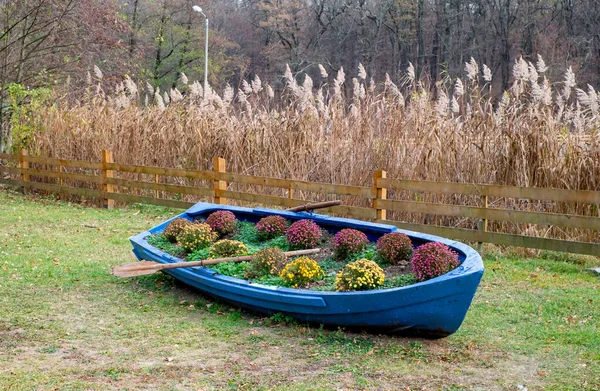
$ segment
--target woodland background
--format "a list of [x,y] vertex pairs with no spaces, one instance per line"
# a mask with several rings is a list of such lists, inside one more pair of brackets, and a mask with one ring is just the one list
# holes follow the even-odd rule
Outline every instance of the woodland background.
[[258,76],[277,87],[287,63],[294,74],[305,72],[314,79],[319,72],[316,64],[322,64],[328,72],[337,72],[341,68],[355,70],[360,62],[376,81],[382,81],[387,72],[395,83],[411,61],[419,79],[425,76],[432,86],[447,75],[458,76],[471,57],[489,67],[499,91],[509,88],[512,63],[520,56],[533,62],[540,53],[550,67],[547,74],[550,80],[557,80],[570,65],[581,83],[597,86],[600,80],[600,0],[231,0],[9,0],[0,2],[0,87],[3,103],[6,107],[7,86],[14,82],[31,88],[68,83],[73,91],[85,87],[86,73],[95,65],[102,69],[105,83],[121,81],[125,75],[144,80],[164,90],[175,85],[182,72],[191,78],[202,80],[204,55],[204,19],[191,10],[194,4],[201,6],[210,19],[209,46],[209,84],[221,89],[227,83],[237,88],[243,79]]
[[[391,177],[402,178],[596,190],[600,188],[600,98],[597,92],[600,79],[600,0],[245,0],[7,0],[0,3],[0,153],[27,149],[34,155],[98,161],[101,149],[112,149],[118,162],[200,169],[211,168],[213,155],[225,158],[232,172],[355,185],[371,183],[373,169],[385,169]],[[208,92],[203,90],[204,52],[204,18],[191,9],[196,1],[210,19]]]

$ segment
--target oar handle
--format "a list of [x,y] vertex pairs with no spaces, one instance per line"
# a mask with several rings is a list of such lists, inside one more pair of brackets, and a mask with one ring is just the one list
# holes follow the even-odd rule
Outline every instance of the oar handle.
[[322,202],[310,203],[295,207],[287,209],[285,210],[287,211],[298,212],[302,211],[306,211],[323,208],[334,206],[337,206],[342,204],[342,200],[336,200],[332,201],[326,201]]
[[[251,255],[247,256],[243,256],[223,258],[218,258],[198,261],[186,262],[171,263],[167,264],[162,264],[160,268],[161,270],[177,268],[181,268],[197,266],[205,266],[217,264],[224,262],[237,262],[248,261],[252,259]],[[300,250],[285,252],[283,253],[288,257],[292,256],[314,254],[320,252],[321,248],[316,248],[314,249]]]

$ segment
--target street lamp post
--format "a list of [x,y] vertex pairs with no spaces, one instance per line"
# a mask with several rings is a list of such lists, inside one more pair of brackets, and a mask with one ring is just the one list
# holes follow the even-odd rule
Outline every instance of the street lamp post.
[[205,60],[204,79],[203,98],[205,100],[208,86],[207,80],[208,68],[208,30],[209,22],[208,18],[204,13],[201,7],[195,5],[192,7],[193,11],[200,13],[205,19]]

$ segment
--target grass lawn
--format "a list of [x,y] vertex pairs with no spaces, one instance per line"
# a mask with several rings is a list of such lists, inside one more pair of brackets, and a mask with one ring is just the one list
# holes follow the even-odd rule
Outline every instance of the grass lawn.
[[600,259],[543,252],[536,258],[489,248],[484,257],[486,271],[470,311],[458,332],[440,341],[333,331],[296,324],[281,316],[266,318],[224,305],[173,281],[165,274],[122,280],[108,274],[109,267],[134,260],[127,238],[158,223],[178,211],[141,205],[110,211],[26,196],[0,189],[0,390],[9,390],[315,390],[519,390],[600,390],[600,278],[584,269],[600,265]]

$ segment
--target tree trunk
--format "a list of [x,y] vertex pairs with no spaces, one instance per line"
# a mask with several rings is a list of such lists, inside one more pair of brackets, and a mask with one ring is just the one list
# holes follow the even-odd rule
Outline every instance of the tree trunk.
[[423,66],[424,56],[425,51],[424,34],[423,17],[424,19],[424,4],[425,0],[417,0],[417,61],[417,65],[416,78],[418,79],[422,70]]
[[178,65],[177,70],[174,77],[173,87],[176,87],[177,81],[184,69],[185,65],[185,57],[189,51],[189,47],[191,39],[191,35],[192,19],[193,15],[190,11],[188,18],[186,32],[181,53],[180,58]]
[[442,23],[443,19],[441,9],[443,7],[443,3],[438,0],[436,3],[436,22],[433,33],[433,39],[432,48],[429,66],[431,79],[433,84],[437,83],[439,73],[438,66],[440,62],[440,36],[442,28]]
[[166,0],[163,1],[161,16],[160,22],[155,41],[157,42],[156,54],[154,68],[154,80],[155,84],[159,85],[160,73],[160,67],[162,63],[162,50],[164,43],[164,33],[166,21],[167,7]]
[[136,42],[137,29],[138,17],[138,8],[139,0],[135,0],[134,5],[132,17],[132,21],[130,39],[129,52],[130,56],[133,56],[135,50]]

